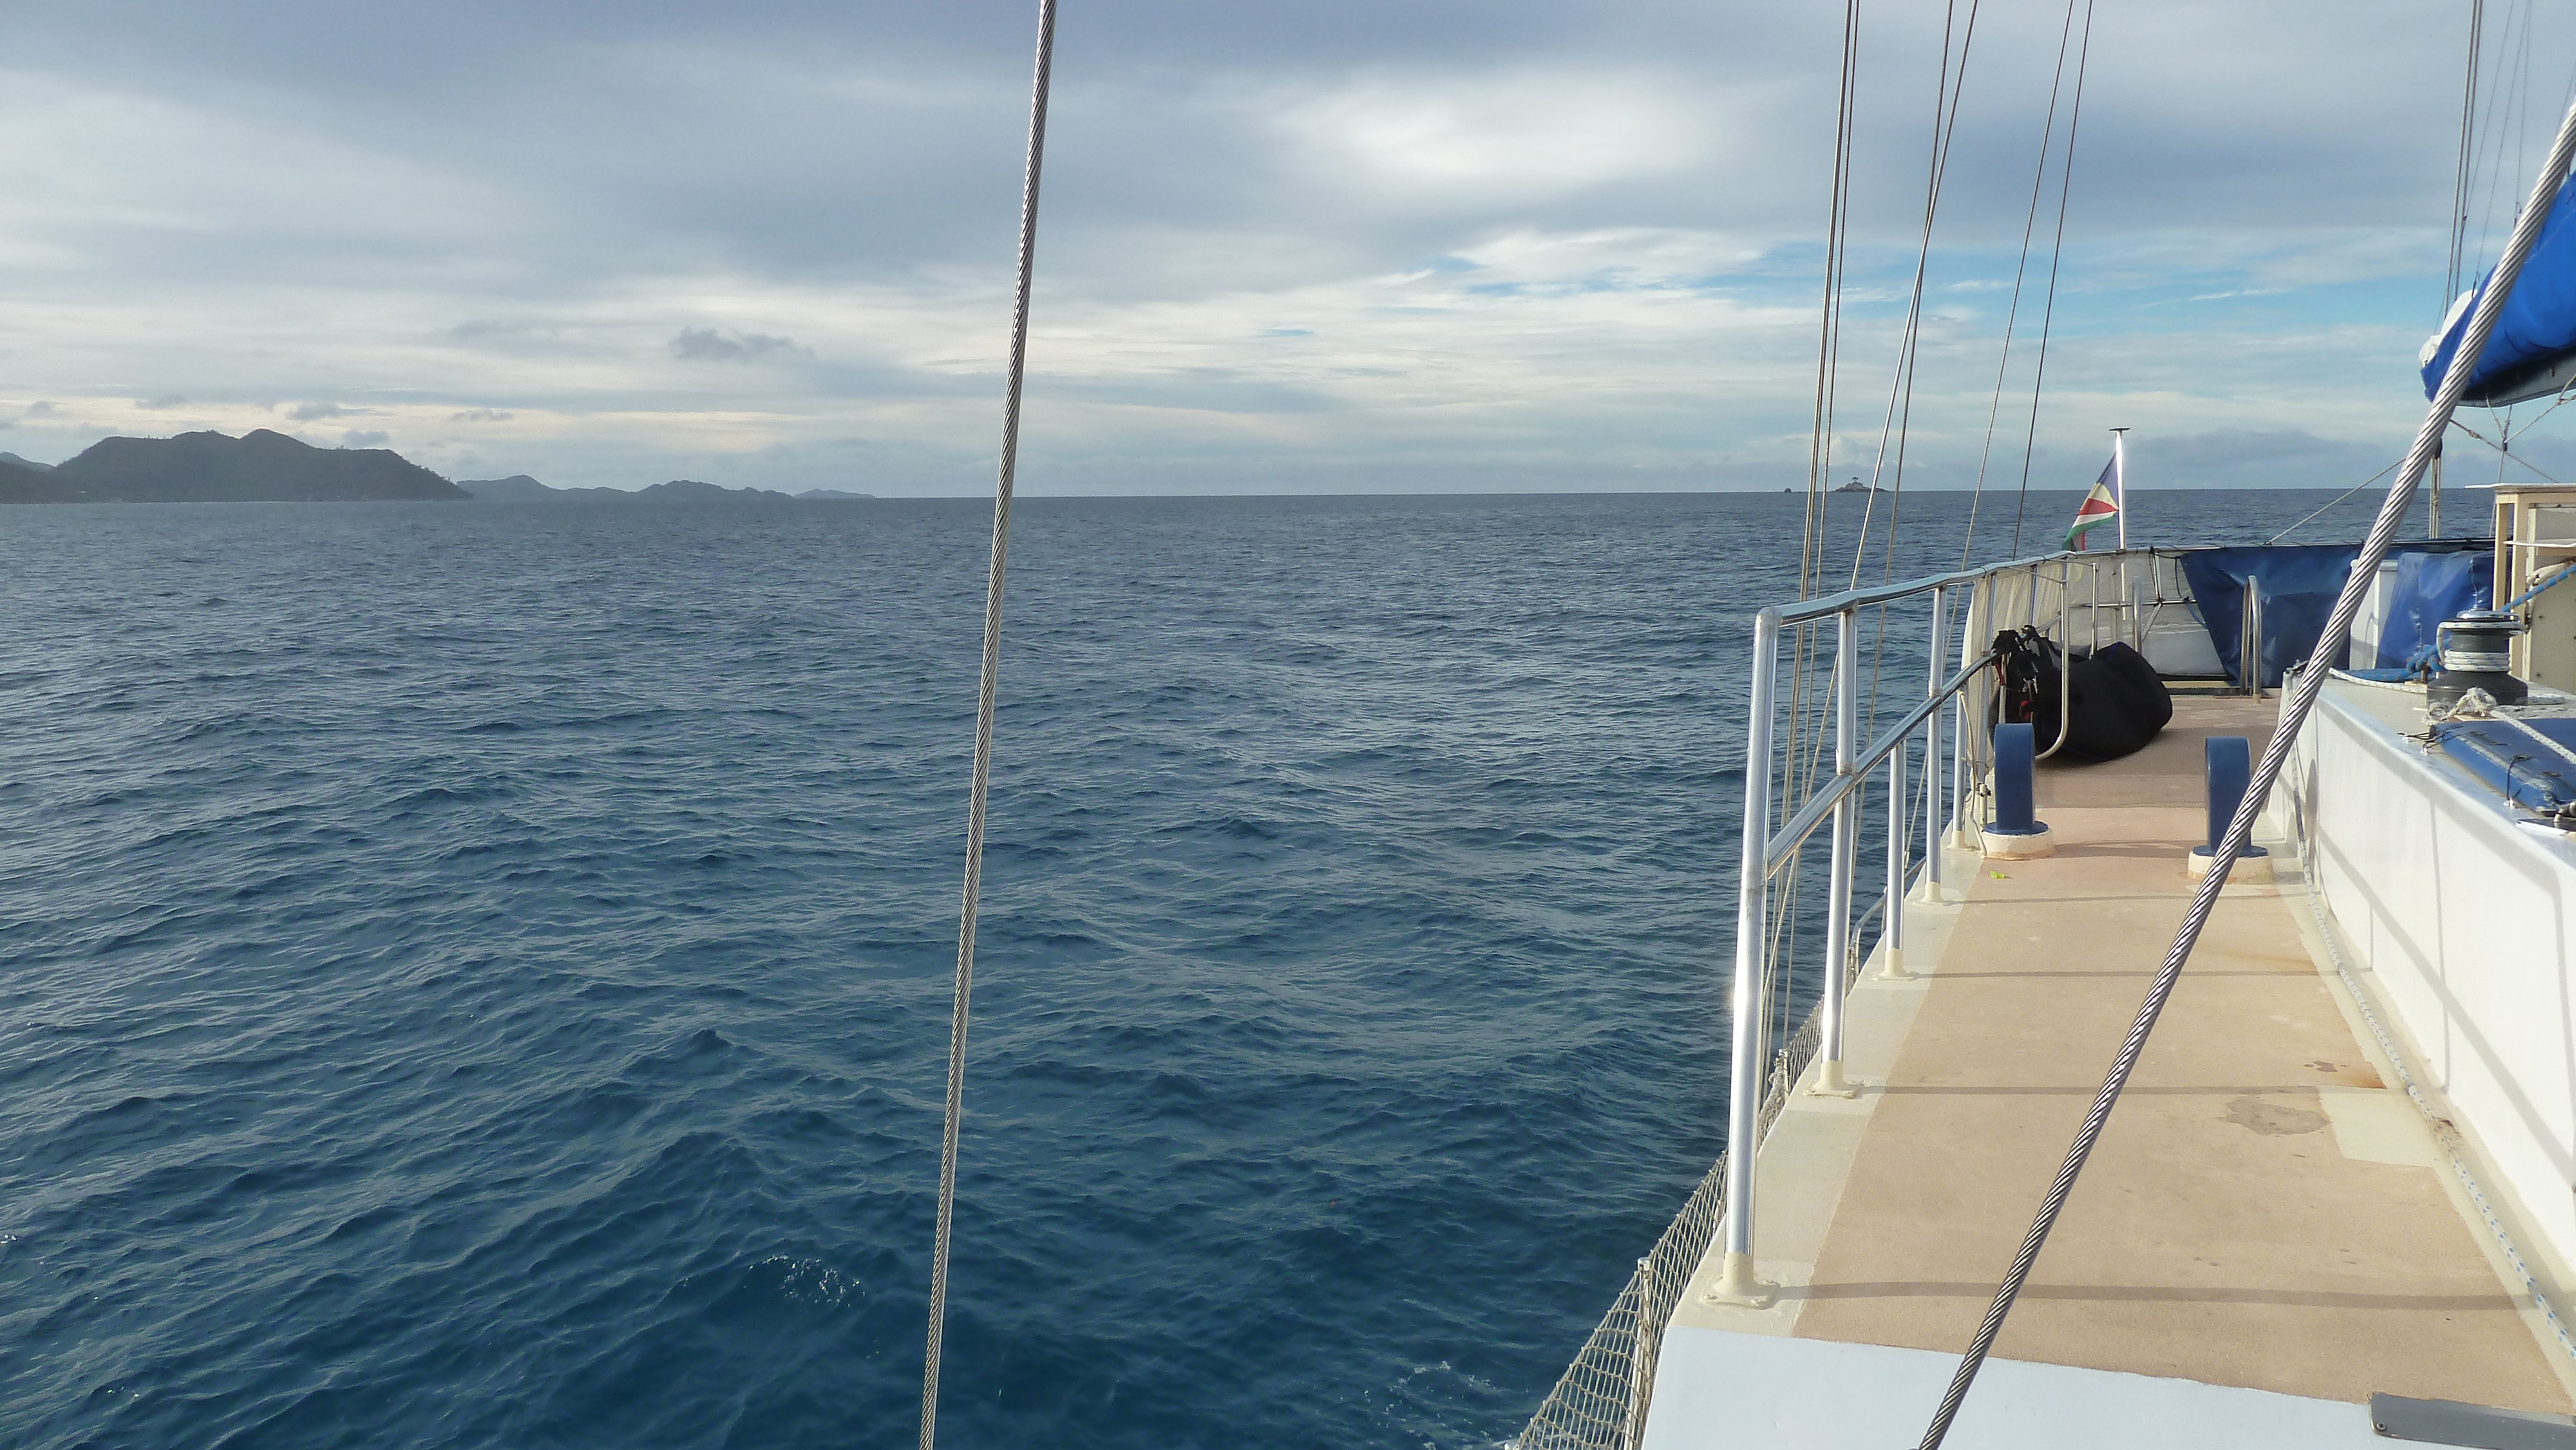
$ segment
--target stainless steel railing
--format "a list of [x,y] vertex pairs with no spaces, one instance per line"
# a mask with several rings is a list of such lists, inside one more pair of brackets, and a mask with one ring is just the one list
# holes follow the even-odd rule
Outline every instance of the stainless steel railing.
[[[1785,983],[1771,898],[1811,836],[1830,819],[1816,1073],[1813,1092],[1848,1094],[1842,1077],[1844,972],[1852,939],[1851,913],[1862,795],[1872,774],[1884,769],[1884,874],[1878,954],[1885,975],[1904,977],[1905,907],[1916,861],[1925,900],[1941,899],[1944,831],[1966,843],[1970,798],[1980,791],[1987,762],[1993,635],[2016,624],[2043,630],[2062,650],[2097,650],[2113,639],[2143,650],[2157,610],[2190,601],[2172,550],[2051,555],[1858,590],[1762,611],[1754,618],[1736,947],[1731,992],[1730,1145],[1755,1143],[1773,993]],[[1782,630],[1830,620],[1834,636],[1829,667],[1834,769],[1829,776],[1801,778],[1794,761],[1776,762]],[[1919,697],[1864,745],[1858,736],[1861,613],[1890,610],[1921,600],[1924,683]],[[1730,1153],[1719,1297],[1758,1300],[1766,1293],[1754,1276],[1754,1153]],[[1804,788],[1801,801],[1775,800],[1774,780]],[[1909,756],[1921,763],[1920,791],[1908,790]],[[1905,817],[1919,809],[1919,858]],[[1956,719],[1945,743],[1944,713]]]
[[[1809,1092],[1842,1093],[1843,999],[1861,964],[1860,940],[1875,919],[1880,971],[1902,975],[1909,889],[1942,899],[1944,843],[1974,846],[1989,762],[1994,679],[1986,664],[1996,632],[2032,626],[2063,648],[2096,648],[2116,638],[2144,651],[2158,631],[2200,629],[2183,581],[2177,551],[2137,550],[2095,554],[2057,554],[1845,592],[1763,610],[1753,620],[1737,932],[1731,979],[1729,1149],[1690,1197],[1516,1442],[1524,1450],[1632,1450],[1642,1436],[1662,1331],[1705,1254],[1721,1251],[1719,1291],[1757,1298],[1754,1162],[1760,1139],[1803,1079]],[[1858,878],[1871,866],[1884,869],[1876,901],[1859,900]],[[1814,1004],[1794,1034],[1787,1021],[1811,982]],[[1821,883],[1807,861],[1821,832],[1825,858]]]

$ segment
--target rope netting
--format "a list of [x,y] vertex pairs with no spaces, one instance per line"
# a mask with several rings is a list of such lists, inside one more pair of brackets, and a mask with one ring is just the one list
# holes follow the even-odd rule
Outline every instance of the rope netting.
[[[1639,1260],[1629,1280],[1522,1433],[1510,1443],[1517,1450],[1632,1450],[1642,1439],[1661,1339],[1681,1298],[1724,1222],[1727,1157],[1723,1152],[1647,1255]],[[1814,1058],[1820,1042],[1820,1012],[1810,1012],[1797,1033],[1775,1056],[1757,1122],[1765,1135],[1786,1105],[1789,1095]],[[1845,986],[1858,974],[1857,956],[1845,966]]]

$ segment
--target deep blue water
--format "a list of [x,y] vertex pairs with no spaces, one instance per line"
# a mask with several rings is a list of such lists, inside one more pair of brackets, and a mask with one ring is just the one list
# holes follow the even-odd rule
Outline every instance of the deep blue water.
[[[484,505],[51,507],[0,513],[0,1440],[9,1447],[829,1447],[909,1444],[917,1399],[986,526],[980,503],[651,509]],[[1723,1140],[1718,975],[1729,949],[1744,615],[1794,586],[1796,500],[1710,496],[1026,501],[1018,511],[941,1428],[949,1446],[1493,1445],[1517,1429]],[[2261,539],[2324,496],[2198,494],[2162,514],[2158,542]],[[1961,499],[1912,500],[1900,571],[1956,563]],[[2300,537],[2356,536],[2360,504]]]

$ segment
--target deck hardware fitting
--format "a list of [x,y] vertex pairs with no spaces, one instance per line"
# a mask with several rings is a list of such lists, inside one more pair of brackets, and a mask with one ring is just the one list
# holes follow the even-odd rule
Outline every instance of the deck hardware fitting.
[[2384,1438],[2485,1450],[2576,1450],[2576,1416],[2516,1410],[2444,1400],[2416,1399],[2375,1392],[2368,1403],[2374,1432]]

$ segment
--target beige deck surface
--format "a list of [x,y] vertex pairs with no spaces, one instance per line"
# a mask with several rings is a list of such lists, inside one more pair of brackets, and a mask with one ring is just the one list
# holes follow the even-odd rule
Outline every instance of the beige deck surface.
[[[2403,1095],[2383,1088],[2300,938],[2291,902],[2272,886],[2230,886],[1995,1352],[2001,1357],[2168,1376],[2351,1402],[2381,1391],[2537,1410],[2576,1409],[2427,1156],[2375,1149],[2368,1124],[2408,1113]],[[2260,752],[2276,703],[2180,699],[2174,724],[2152,748],[2122,763],[2042,771],[2041,814],[2062,842],[2056,858],[1981,868],[1873,1101],[1806,1285],[1789,1288],[1794,1336],[1954,1351],[1964,1347],[2112,1058],[2189,897],[2179,858],[2200,835],[2202,737],[2246,733]]]

